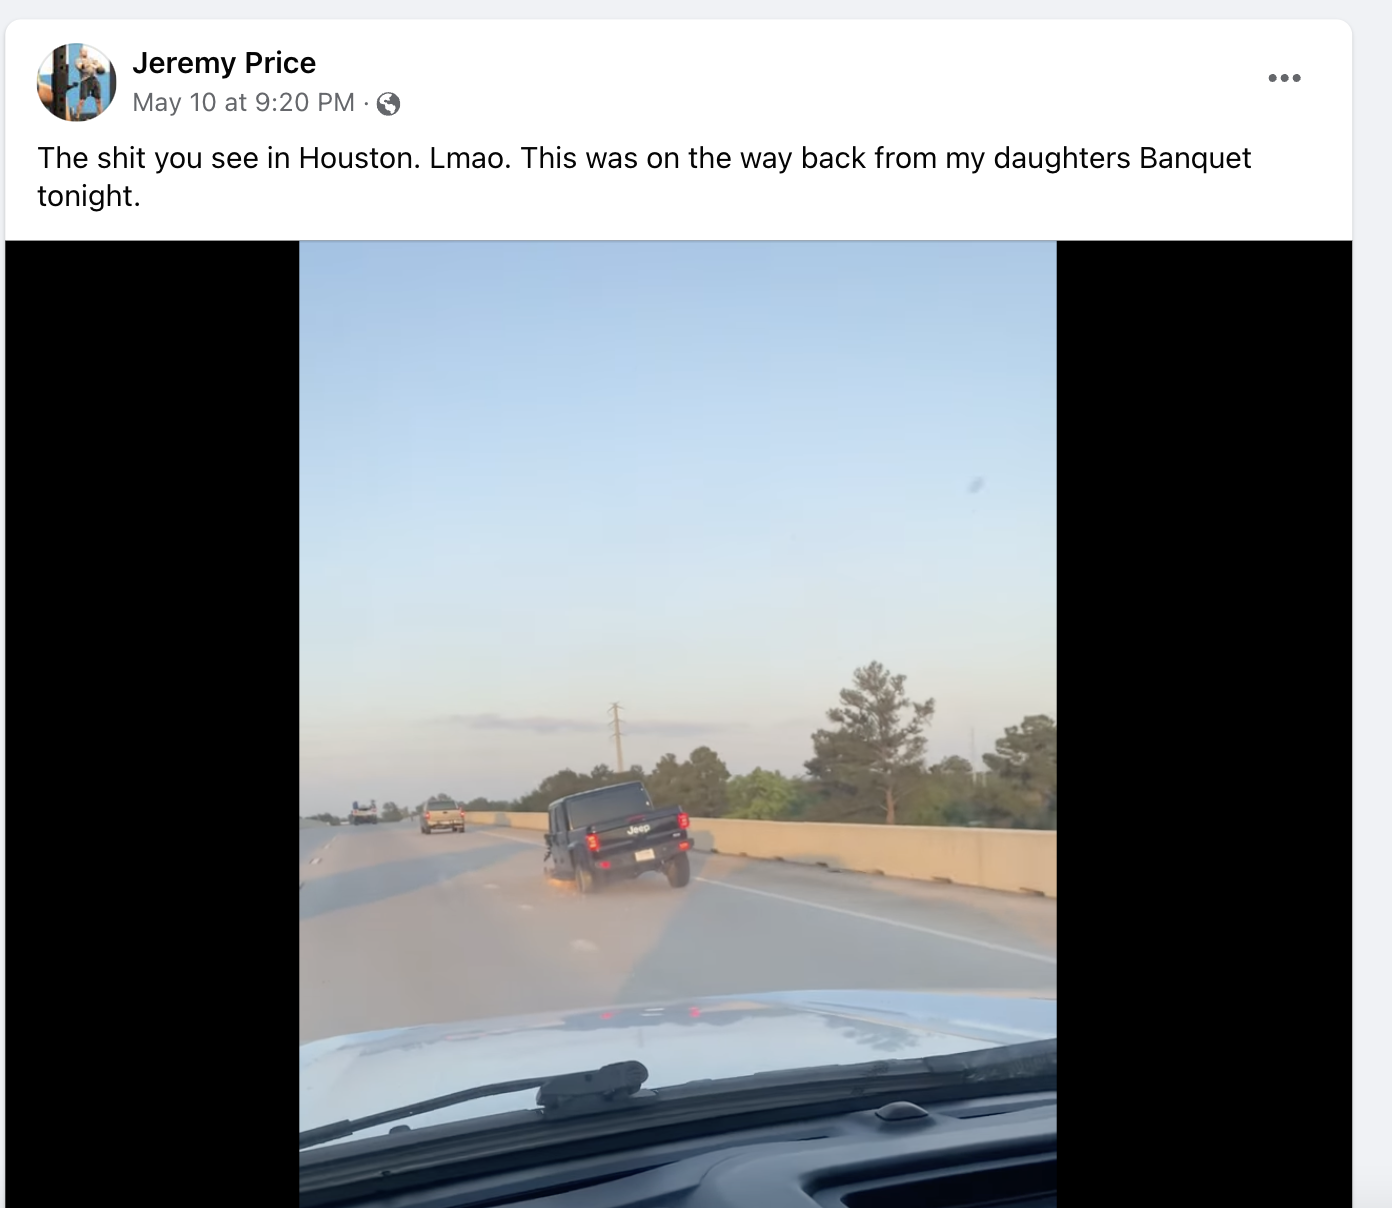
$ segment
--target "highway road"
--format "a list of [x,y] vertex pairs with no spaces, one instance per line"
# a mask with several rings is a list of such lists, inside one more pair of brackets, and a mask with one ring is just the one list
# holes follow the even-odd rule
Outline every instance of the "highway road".
[[311,859],[327,844],[329,840],[338,834],[342,828],[337,828],[327,826],[307,828],[300,830],[300,859],[302,864]]
[[743,992],[850,988],[1056,992],[1056,900],[910,881],[693,852],[693,882],[679,891],[655,874],[585,897],[542,876],[542,842],[536,833],[486,829],[428,836],[410,823],[300,831],[300,1042],[357,1031],[573,1008],[587,1008]]

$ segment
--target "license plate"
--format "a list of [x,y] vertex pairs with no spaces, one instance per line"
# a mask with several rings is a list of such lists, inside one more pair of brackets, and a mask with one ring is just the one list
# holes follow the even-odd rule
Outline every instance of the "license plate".
[[651,861],[655,859],[655,853],[653,849],[646,849],[635,852],[635,861]]

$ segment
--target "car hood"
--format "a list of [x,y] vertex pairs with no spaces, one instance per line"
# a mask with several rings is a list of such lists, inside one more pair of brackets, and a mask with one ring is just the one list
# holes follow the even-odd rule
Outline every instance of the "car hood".
[[[305,1043],[300,1050],[300,1130],[373,1114],[483,1084],[576,1072],[626,1060],[640,1060],[649,1070],[648,1088],[804,1066],[941,1055],[1055,1037],[1056,1001],[1049,997],[839,990],[727,996],[419,1026],[353,1034]],[[536,1107],[535,1090],[468,1102],[410,1119],[412,1128]],[[387,1134],[392,1124],[358,1132],[357,1137]]]

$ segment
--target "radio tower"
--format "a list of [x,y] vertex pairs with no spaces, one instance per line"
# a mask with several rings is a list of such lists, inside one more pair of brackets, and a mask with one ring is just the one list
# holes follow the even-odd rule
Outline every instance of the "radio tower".
[[613,735],[616,751],[616,771],[620,773],[625,771],[622,749],[622,736],[620,714],[621,705],[617,702],[613,702],[610,708],[612,720]]

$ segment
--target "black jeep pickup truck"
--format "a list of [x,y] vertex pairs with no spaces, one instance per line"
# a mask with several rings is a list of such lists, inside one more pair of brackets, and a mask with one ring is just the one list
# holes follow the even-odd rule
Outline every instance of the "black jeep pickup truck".
[[549,878],[575,881],[581,893],[595,893],[608,881],[634,878],[646,872],[663,872],[672,888],[684,888],[690,881],[688,815],[677,807],[655,807],[643,783],[635,781],[579,793],[557,800],[548,807],[549,826],[545,839],[544,869]]

